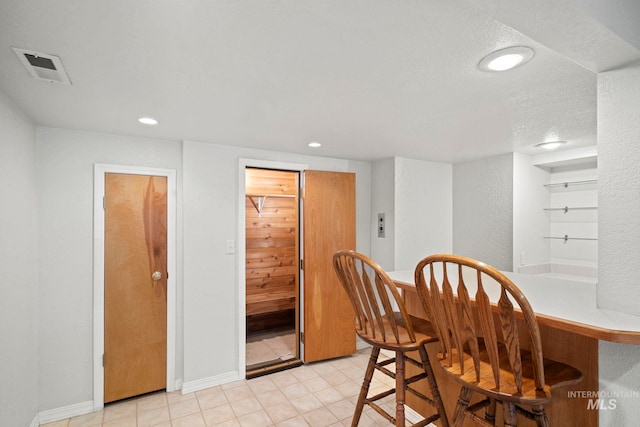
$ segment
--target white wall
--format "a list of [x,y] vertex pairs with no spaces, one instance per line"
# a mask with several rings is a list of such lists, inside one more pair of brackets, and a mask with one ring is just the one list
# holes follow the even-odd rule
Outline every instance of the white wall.
[[640,315],[640,270],[638,266],[640,257],[640,61],[634,65],[624,69],[598,74],[598,103],[599,189],[599,228],[600,232],[599,249],[600,254],[598,290],[598,303],[600,307],[612,309]]
[[244,247],[242,242],[237,241],[239,226],[237,207],[240,190],[238,186],[239,158],[303,164],[307,164],[309,169],[356,172],[356,249],[369,254],[371,230],[370,214],[371,208],[371,163],[307,156],[186,141],[184,145],[184,290],[185,336],[184,348],[185,366],[185,384],[203,380],[211,382],[238,374],[238,349],[240,344],[238,289],[238,274],[239,268],[236,255],[225,255],[225,241],[231,239],[236,240],[236,248],[240,251]]
[[519,266],[528,265],[545,264],[549,262],[550,255],[548,246],[542,237],[549,233],[549,218],[542,209],[549,206],[549,192],[544,188],[544,184],[549,184],[549,172],[533,165],[533,157],[524,154],[514,153],[513,158],[513,252],[513,268],[516,272]]
[[513,209],[514,203],[513,188],[513,157],[511,153],[481,160],[462,163],[453,166],[453,249],[456,254],[481,260],[501,270],[512,271],[513,263]]
[[[640,62],[628,67],[598,75],[598,130],[599,216],[598,220],[599,234],[599,252],[597,298],[599,307],[640,315],[640,271],[638,267],[640,255],[640,86]],[[600,389],[609,392],[637,391],[640,383],[640,347],[600,342],[599,353]],[[640,414],[637,398],[619,400],[616,411],[600,411],[600,426],[636,425]]]
[[235,256],[225,254],[224,240],[236,238],[237,163],[234,159],[233,149],[212,145],[183,142],[184,188],[184,315],[185,333],[184,337],[185,383],[231,372],[237,372],[238,349],[237,292]]
[[453,218],[453,194],[452,165],[448,164],[402,158],[395,158],[395,180],[394,223],[395,255],[394,270],[413,270],[418,262],[427,255],[452,252],[453,246],[452,240]]
[[640,379],[640,346],[614,343],[599,340],[599,389],[604,395],[606,403],[611,398],[615,400],[616,407],[612,410],[601,410],[599,416],[599,425],[603,427],[638,426],[640,415],[640,409],[638,399]]
[[[441,163],[400,158],[390,158],[374,162],[372,169],[372,204],[371,215],[372,227],[371,255],[386,271],[399,270],[413,270],[421,258],[434,253],[452,253],[452,164]],[[377,236],[377,213],[385,213],[386,230],[384,239]]]
[[[395,167],[395,161],[392,157],[374,162],[372,166],[372,171],[371,220],[373,224],[371,236],[371,257],[385,270],[390,271],[394,269],[395,261],[395,209],[394,205],[395,197],[395,179],[394,175]],[[377,228],[377,219],[379,213],[385,213],[385,238],[378,237]]]
[[[93,187],[93,163],[106,163],[174,169],[178,170],[178,194],[181,186],[181,143],[48,128],[38,128],[37,141],[39,242],[40,250],[39,298],[38,302],[40,335],[38,357],[40,368],[40,411],[53,409],[93,400]],[[182,226],[178,210],[178,259],[182,256],[180,243]],[[176,376],[181,374],[181,347],[177,348]],[[180,320],[176,328],[178,347],[182,341]],[[178,318],[180,319],[180,289],[178,289]]]
[[0,390],[0,426],[28,426],[38,412],[38,313],[37,274],[38,270],[37,225],[36,156],[36,126],[0,91],[0,270],[2,274],[0,282],[0,376],[2,383]]

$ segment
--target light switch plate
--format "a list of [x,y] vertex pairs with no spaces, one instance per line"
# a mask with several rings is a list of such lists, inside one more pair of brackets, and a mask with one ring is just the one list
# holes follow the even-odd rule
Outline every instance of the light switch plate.
[[226,240],[226,254],[234,254],[235,252],[235,241],[233,240]]

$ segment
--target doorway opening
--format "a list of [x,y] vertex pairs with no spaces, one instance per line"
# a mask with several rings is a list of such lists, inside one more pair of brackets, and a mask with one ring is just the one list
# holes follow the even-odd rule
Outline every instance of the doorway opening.
[[249,378],[300,365],[300,349],[298,337],[300,332],[300,306],[299,302],[300,288],[300,276],[299,272],[300,258],[299,171],[293,171],[247,167],[245,171],[245,265],[246,339],[245,356],[246,376]]

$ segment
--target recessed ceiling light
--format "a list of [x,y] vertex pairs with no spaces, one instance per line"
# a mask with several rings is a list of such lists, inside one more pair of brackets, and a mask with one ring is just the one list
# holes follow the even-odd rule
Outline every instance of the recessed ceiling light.
[[313,142],[308,143],[308,146],[312,148],[318,148],[322,146],[322,144],[316,141],[311,141]]
[[531,48],[524,46],[515,46],[496,51],[488,55],[480,61],[478,66],[480,70],[493,72],[494,71],[505,71],[524,64],[533,58],[535,52]]
[[543,142],[535,145],[535,147],[539,148],[543,148],[549,150],[557,149],[558,148],[563,145],[567,143],[567,141],[550,141],[546,142]]
[[148,125],[156,125],[158,124],[158,120],[155,119],[150,117],[142,117],[137,120],[140,122],[140,123]]

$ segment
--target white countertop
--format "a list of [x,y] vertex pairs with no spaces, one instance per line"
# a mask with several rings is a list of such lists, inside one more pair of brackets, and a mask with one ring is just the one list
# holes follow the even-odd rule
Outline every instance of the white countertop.
[[[596,304],[596,288],[595,284],[542,276],[507,272],[502,272],[520,288],[537,314],[546,316],[569,322],[582,324],[588,327],[603,329],[609,331],[621,331],[640,334],[640,317],[622,312],[598,308]],[[395,281],[414,286],[414,270],[388,272],[389,276]],[[640,335],[636,337],[631,337],[631,341],[635,342],[640,339]]]

